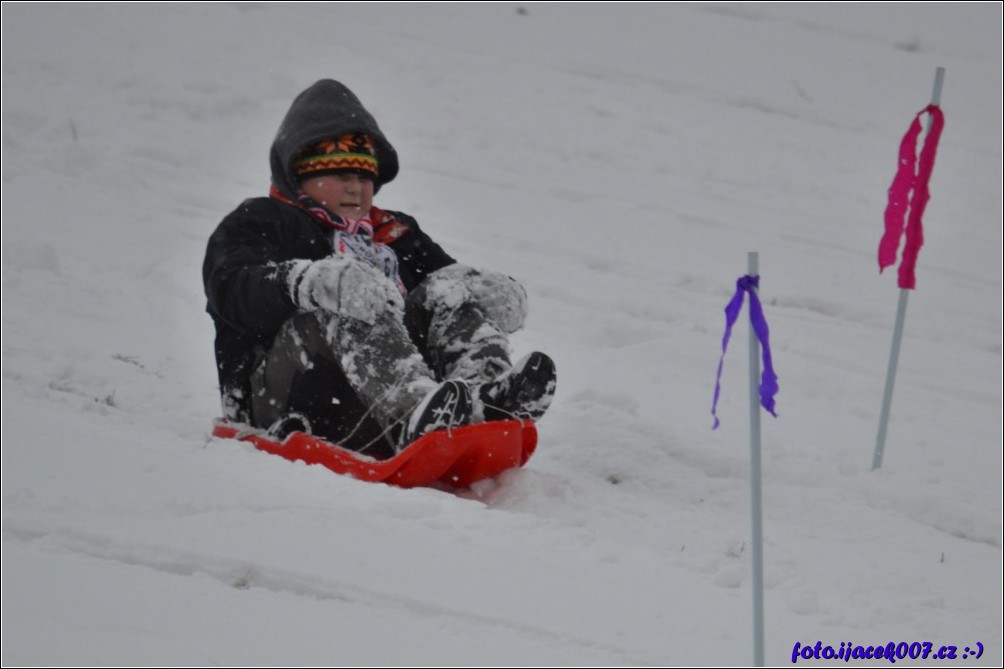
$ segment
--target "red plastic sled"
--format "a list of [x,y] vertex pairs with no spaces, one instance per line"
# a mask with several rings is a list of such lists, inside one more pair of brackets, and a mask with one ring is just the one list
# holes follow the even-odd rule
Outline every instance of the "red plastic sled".
[[339,474],[346,474],[365,481],[386,483],[404,487],[429,486],[438,483],[455,488],[465,488],[477,481],[495,476],[509,469],[523,466],[535,451],[537,440],[536,426],[530,421],[509,420],[484,423],[428,433],[411,444],[391,459],[377,460],[304,433],[294,432],[281,443],[271,439],[263,431],[218,420],[214,425],[213,437],[233,438],[252,443],[258,449],[293,461],[300,460],[308,464],[320,464]]

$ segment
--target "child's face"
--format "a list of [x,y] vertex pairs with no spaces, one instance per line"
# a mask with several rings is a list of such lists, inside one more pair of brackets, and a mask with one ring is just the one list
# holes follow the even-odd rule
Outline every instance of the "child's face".
[[330,211],[346,218],[357,220],[367,215],[372,205],[374,192],[374,182],[372,178],[353,173],[339,173],[314,177],[301,181],[300,186],[303,192]]

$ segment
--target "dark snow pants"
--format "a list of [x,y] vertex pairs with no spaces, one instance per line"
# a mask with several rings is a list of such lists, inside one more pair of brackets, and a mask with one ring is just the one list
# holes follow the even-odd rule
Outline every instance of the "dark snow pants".
[[430,295],[423,284],[406,298],[404,319],[387,312],[372,325],[322,310],[297,315],[283,325],[268,352],[259,361],[252,376],[252,423],[259,428],[277,428],[277,436],[284,436],[276,426],[297,416],[304,418],[312,434],[380,459],[395,454],[391,426],[408,414],[423,397],[441,381],[456,377],[477,385],[511,368],[507,335],[485,317],[479,305],[469,300],[454,304],[438,295]]

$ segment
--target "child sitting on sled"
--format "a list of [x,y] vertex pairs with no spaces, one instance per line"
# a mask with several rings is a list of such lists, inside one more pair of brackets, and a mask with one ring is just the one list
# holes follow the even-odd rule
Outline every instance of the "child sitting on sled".
[[373,207],[373,196],[398,174],[397,153],[355,95],[338,81],[320,80],[297,97],[282,122],[270,152],[272,186],[269,196],[248,199],[222,221],[210,239],[202,269],[208,308],[216,329],[215,350],[225,419],[269,430],[278,439],[297,429],[378,458],[390,457],[426,432],[483,421],[516,418],[538,420],[549,407],[555,388],[555,367],[549,356],[536,351],[511,364],[507,336],[522,327],[528,309],[524,288],[512,277],[459,264],[425,233],[410,215]]

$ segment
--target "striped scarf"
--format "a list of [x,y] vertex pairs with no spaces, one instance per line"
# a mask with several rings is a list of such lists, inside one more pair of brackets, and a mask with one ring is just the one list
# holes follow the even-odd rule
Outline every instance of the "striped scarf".
[[280,191],[273,185],[270,190],[270,197],[299,208],[305,211],[315,219],[324,223],[334,230],[332,242],[333,251],[337,255],[352,257],[374,266],[384,274],[396,285],[403,295],[407,295],[407,290],[399,275],[397,256],[390,247],[374,238],[374,214],[385,215],[375,207],[362,218],[355,220],[342,217],[328,210],[301,191],[297,193],[297,199],[293,200]]

